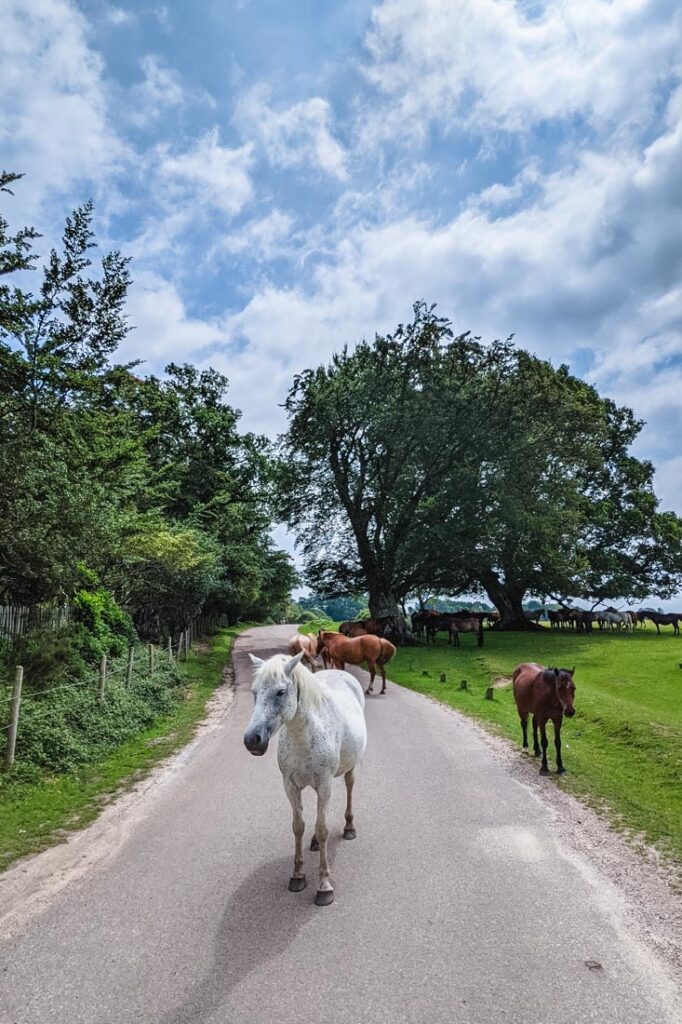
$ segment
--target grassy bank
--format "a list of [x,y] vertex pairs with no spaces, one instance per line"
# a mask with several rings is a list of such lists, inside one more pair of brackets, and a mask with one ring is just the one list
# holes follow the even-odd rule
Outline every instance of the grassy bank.
[[169,713],[104,758],[65,774],[45,775],[37,782],[24,782],[0,773],[0,870],[19,857],[37,851],[58,840],[71,830],[82,828],[96,817],[111,795],[139,778],[159,761],[187,743],[204,715],[206,703],[220,682],[235,638],[247,625],[222,630],[199,646],[181,666],[180,670],[185,681],[185,699]]
[[[484,648],[477,648],[470,637],[465,636],[459,649],[450,648],[443,639],[434,647],[400,649],[388,671],[394,681],[433,697],[484,722],[487,727],[518,742],[521,758],[521,732],[510,687],[496,688],[493,701],[485,700],[485,688],[501,677],[509,677],[519,661],[537,661],[547,665],[576,666],[576,717],[565,722],[562,734],[564,759],[569,774],[559,779],[555,775],[547,784],[558,784],[607,812],[615,825],[645,838],[667,854],[682,862],[682,642],[670,634],[658,636],[652,628],[628,636],[620,634],[596,634],[591,637],[547,630],[529,634],[486,632]],[[468,690],[459,689],[462,678],[468,681]],[[439,682],[444,671],[447,682]]]

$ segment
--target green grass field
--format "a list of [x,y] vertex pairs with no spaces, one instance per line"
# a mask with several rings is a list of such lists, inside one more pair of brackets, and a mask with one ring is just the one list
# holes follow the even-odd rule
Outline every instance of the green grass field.
[[[632,835],[645,837],[664,853],[682,862],[682,640],[669,634],[658,636],[651,626],[630,636],[618,633],[583,636],[567,632],[497,633],[486,629],[484,648],[476,648],[473,637],[463,635],[460,648],[454,650],[441,638],[435,647],[401,648],[389,667],[389,676],[398,683],[435,698],[482,721],[486,726],[518,743],[520,757],[529,756],[522,752],[520,727],[510,687],[496,689],[493,701],[485,700],[485,690],[497,677],[510,676],[519,661],[536,661],[546,665],[576,666],[576,716],[564,722],[562,733],[564,761],[569,774],[545,780],[577,794],[598,809],[607,811],[612,822]],[[468,690],[459,689],[462,678],[468,681]],[[553,768],[553,739],[548,751]],[[447,682],[438,681],[443,671]]]
[[0,775],[0,871],[19,857],[37,851],[57,841],[67,833],[85,826],[96,817],[111,796],[138,780],[158,762],[187,743],[204,715],[207,702],[221,681],[224,667],[229,662],[233,641],[249,625],[242,625],[222,630],[191,653],[182,670],[187,682],[186,700],[169,715],[160,719],[151,727],[120,747],[103,760],[67,774],[46,777],[38,783],[9,782]]

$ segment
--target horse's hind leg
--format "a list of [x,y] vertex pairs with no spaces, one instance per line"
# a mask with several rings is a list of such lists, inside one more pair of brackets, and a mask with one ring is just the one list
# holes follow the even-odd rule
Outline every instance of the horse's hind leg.
[[379,666],[381,674],[382,680],[382,688],[380,692],[381,694],[385,693],[387,688],[386,685],[386,679],[385,668],[383,664]]
[[368,659],[367,663],[370,673],[370,682],[368,687],[366,691],[365,691],[367,695],[373,692],[373,685],[376,673],[376,666],[375,662]]
[[327,857],[327,842],[328,832],[326,820],[326,812],[331,794],[331,783],[328,779],[320,783],[317,789],[317,816],[315,834],[318,840],[320,853],[319,880],[318,890],[316,895],[315,902],[318,906],[325,906],[331,904],[334,898],[333,887],[331,882]]
[[294,868],[289,883],[289,891],[300,892],[306,887],[306,879],[303,870],[303,863],[302,842],[305,826],[303,817],[301,791],[291,782],[285,782],[285,790],[292,807],[293,815],[292,826],[295,838],[295,847]]
[[524,749],[528,749],[528,713],[524,713],[519,715],[521,724],[523,739],[523,743],[522,745]]
[[343,838],[348,840],[356,838],[356,832],[354,827],[354,823],[352,805],[352,798],[354,782],[354,769],[350,769],[344,776],[347,794],[347,800],[345,816],[345,826],[343,834]]
[[534,756],[539,756],[541,752],[540,747],[538,740],[538,720],[536,715],[533,715],[532,718],[533,740],[534,752]]

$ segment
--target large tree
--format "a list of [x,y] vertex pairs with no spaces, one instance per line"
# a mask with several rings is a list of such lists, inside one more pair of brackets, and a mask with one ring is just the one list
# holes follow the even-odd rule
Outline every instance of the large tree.
[[302,546],[310,585],[328,594],[367,590],[374,615],[397,615],[399,602],[408,592],[461,593],[484,590],[500,611],[502,628],[527,628],[522,602],[528,593],[609,596],[671,591],[679,584],[682,561],[678,518],[658,512],[650,464],[636,460],[628,451],[641,426],[628,409],[618,408],[562,366],[557,369],[506,342],[484,346],[467,334],[454,338],[448,323],[423,304],[416,304],[414,321],[392,334],[335,356],[330,363],[297,376],[285,404],[291,420],[285,439],[284,511]]

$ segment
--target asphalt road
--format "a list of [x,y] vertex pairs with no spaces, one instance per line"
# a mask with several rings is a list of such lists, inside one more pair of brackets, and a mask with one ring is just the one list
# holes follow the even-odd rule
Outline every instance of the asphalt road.
[[[356,841],[342,841],[344,786],[338,779],[332,805],[331,861],[337,902],[327,908],[315,907],[316,854],[306,853],[307,890],[297,895],[286,890],[294,851],[289,811],[272,747],[264,759],[251,758],[242,746],[242,733],[251,711],[249,649],[263,656],[282,648],[292,628],[269,627],[245,633],[236,646],[237,691],[232,707],[136,804],[77,839],[75,852],[59,850],[16,868],[0,879],[0,1023],[26,1024],[210,1024],[252,1021],[262,1024],[497,1024],[647,1024],[680,1023],[671,982],[656,961],[625,931],[610,886],[591,865],[559,844],[548,807],[525,786],[511,778],[467,722],[415,694],[390,684],[387,696],[367,699],[368,750],[355,787]],[[312,833],[314,799],[308,792],[306,843]],[[61,858],[58,871],[44,872],[50,857]]]

